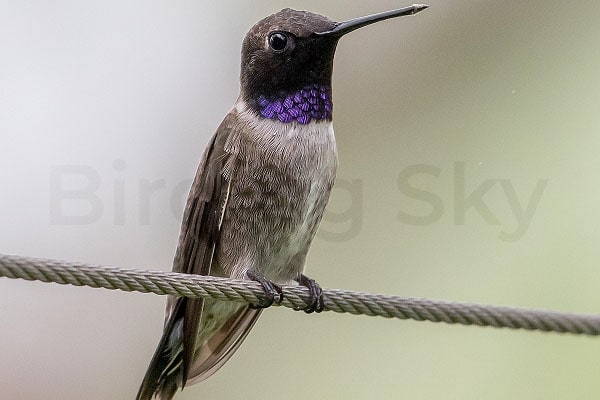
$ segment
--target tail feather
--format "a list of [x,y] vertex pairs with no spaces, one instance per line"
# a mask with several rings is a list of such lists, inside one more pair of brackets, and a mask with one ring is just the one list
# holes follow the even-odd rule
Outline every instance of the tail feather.
[[181,329],[180,303],[179,300],[165,325],[163,333],[156,350],[152,358],[136,397],[136,400],[151,400],[155,395],[161,400],[171,400],[177,390],[177,373],[179,368],[176,365],[180,363],[181,355],[180,351],[174,355],[172,339],[173,331]]
[[[184,323],[185,306],[184,302],[178,301],[165,325],[165,329],[145,375],[135,400],[151,400],[155,397],[161,400],[171,400],[179,388],[199,382],[214,374],[232,355],[239,347],[261,314],[262,309],[253,309],[247,306],[236,306],[226,303],[230,313],[228,318],[214,330],[206,326],[204,332],[200,332],[200,338],[192,357],[192,363],[187,374],[187,379],[183,383],[184,353],[183,337],[181,333]],[[209,301],[204,304],[209,308],[208,314],[214,311],[211,307],[222,307],[223,302]]]

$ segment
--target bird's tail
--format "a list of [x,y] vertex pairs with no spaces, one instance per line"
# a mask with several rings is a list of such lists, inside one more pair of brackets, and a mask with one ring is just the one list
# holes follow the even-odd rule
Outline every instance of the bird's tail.
[[136,397],[136,400],[150,400],[155,397],[160,400],[171,400],[178,388],[177,379],[180,379],[177,375],[179,371],[178,364],[181,363],[181,349],[173,348],[173,343],[178,341],[173,340],[173,334],[177,334],[177,331],[181,331],[182,320],[177,312],[172,312],[165,326],[164,331],[156,350],[152,358]]
[[[222,314],[223,320],[210,328],[204,327],[203,336],[195,349],[191,365],[188,371],[184,372],[182,331],[184,327],[185,306],[182,301],[178,301],[165,326],[164,332],[146,373],[135,400],[150,400],[155,397],[161,400],[171,400],[179,388],[202,381],[212,375],[226,362],[242,343],[261,313],[262,309],[256,309],[229,302],[213,301],[209,300],[205,305],[209,310],[208,314]],[[187,375],[184,382],[183,374]]]

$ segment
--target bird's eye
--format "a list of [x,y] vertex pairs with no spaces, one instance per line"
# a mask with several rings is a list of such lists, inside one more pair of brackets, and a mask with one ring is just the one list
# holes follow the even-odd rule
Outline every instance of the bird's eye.
[[286,49],[288,43],[288,39],[286,35],[284,33],[278,32],[274,32],[269,35],[268,40],[269,46],[274,50],[278,52],[280,52]]

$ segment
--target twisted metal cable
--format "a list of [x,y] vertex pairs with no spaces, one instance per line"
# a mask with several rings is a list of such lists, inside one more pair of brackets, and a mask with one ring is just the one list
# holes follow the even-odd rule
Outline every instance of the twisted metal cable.
[[[336,289],[323,289],[325,311],[404,319],[501,328],[520,329],[599,336],[600,332],[600,315],[590,315],[561,312],[453,302],[365,293]],[[257,304],[265,296],[261,285],[255,282],[169,272],[127,269],[90,265],[79,263],[0,254],[0,277],[100,288],[189,297],[211,297],[218,300],[236,301]],[[306,306],[310,297],[307,289],[300,286],[283,286],[284,298],[280,305],[290,308],[300,309]]]

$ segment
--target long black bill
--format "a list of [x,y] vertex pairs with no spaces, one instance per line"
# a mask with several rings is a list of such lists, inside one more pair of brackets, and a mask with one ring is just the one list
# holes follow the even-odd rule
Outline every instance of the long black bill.
[[345,34],[365,26],[381,21],[392,18],[415,14],[428,8],[428,5],[418,4],[385,12],[374,14],[353,19],[339,23],[336,27],[328,31],[314,33],[315,36],[333,36],[340,37]]

